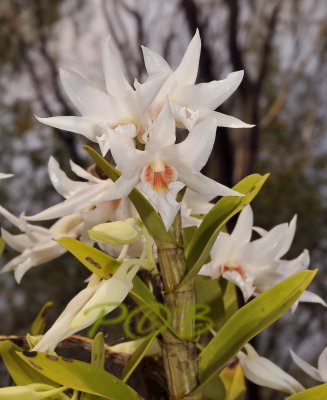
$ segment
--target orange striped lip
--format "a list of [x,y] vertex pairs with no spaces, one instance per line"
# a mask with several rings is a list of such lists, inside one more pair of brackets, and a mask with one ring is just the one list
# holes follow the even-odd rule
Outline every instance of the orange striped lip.
[[223,268],[223,272],[237,271],[235,272],[237,272],[243,277],[245,273],[244,272],[243,267],[238,265],[239,266],[229,266],[225,265]]
[[171,182],[176,180],[176,174],[174,168],[163,162],[163,168],[159,171],[154,170],[153,166],[150,164],[145,167],[142,172],[142,176],[141,178],[143,182],[150,184],[153,190],[158,191],[169,191],[169,185]]

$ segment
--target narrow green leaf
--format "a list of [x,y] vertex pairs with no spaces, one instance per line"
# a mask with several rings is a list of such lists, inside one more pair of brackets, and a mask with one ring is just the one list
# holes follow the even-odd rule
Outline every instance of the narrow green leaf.
[[196,300],[197,304],[202,305],[208,306],[209,313],[207,315],[212,321],[212,326],[215,330],[220,320],[225,314],[223,295],[219,283],[217,279],[212,279],[209,277],[201,276],[197,276],[194,281],[194,285],[196,296]]
[[132,355],[129,359],[125,366],[123,371],[122,378],[123,382],[127,382],[131,375],[140,363],[148,350],[151,346],[156,336],[161,332],[158,330],[149,335],[148,337],[144,338],[142,342],[137,349]]
[[[130,194],[129,197],[139,214],[144,224],[152,237],[156,242],[158,247],[164,247],[175,246],[175,240],[171,233],[165,229],[162,219],[150,203],[139,190],[133,189]],[[119,178],[120,174],[118,170],[116,169],[98,153],[95,150],[88,146],[83,146],[83,147],[93,159],[101,170],[111,179],[115,181]]]
[[300,392],[292,395],[286,398],[286,400],[326,400],[327,398],[327,383],[325,383],[306,390]]
[[52,301],[48,301],[47,303],[43,305],[42,309],[40,311],[32,324],[30,331],[31,336],[35,336],[43,334],[46,324],[46,315],[48,310],[53,307],[54,303]]
[[0,353],[3,361],[9,373],[16,385],[21,386],[36,383],[41,383],[53,386],[58,386],[55,382],[47,378],[42,375],[37,371],[27,366],[25,362],[21,360],[19,356],[15,353],[22,350],[21,348],[10,341],[6,340],[7,341],[0,342]]
[[0,238],[0,257],[1,257],[4,251],[5,247],[5,242],[3,238],[1,236]]
[[135,276],[133,280],[133,289],[128,294],[139,307],[142,312],[153,322],[156,328],[160,328],[160,332],[166,329],[172,330],[170,326],[171,320],[171,315],[168,309],[162,304],[156,301],[155,297],[152,293],[138,276]]
[[28,365],[41,374],[66,387],[83,392],[89,393],[104,397],[111,400],[140,400],[141,398],[133,389],[111,374],[102,369],[87,363],[75,360],[72,360],[56,356],[47,355],[43,353],[21,353],[17,352],[17,355]]
[[70,253],[76,257],[82,264],[92,272],[99,276],[103,279],[107,279],[112,276],[117,269],[120,265],[119,261],[107,254],[78,240],[68,237],[63,237],[57,240],[57,242],[67,249]]
[[[299,297],[310,283],[318,270],[312,271],[307,270],[298,273],[281,282],[257,297],[237,311],[232,316],[224,325],[213,339],[209,343],[201,353],[199,359],[199,367],[201,387],[211,380],[237,353],[247,342],[282,316],[292,305]],[[196,391],[200,390],[197,387]]]
[[94,341],[92,347],[91,360],[91,364],[99,368],[104,369],[105,359],[104,341],[104,337],[102,332],[98,332],[94,339]]
[[232,188],[246,196],[242,197],[226,196],[220,199],[204,218],[201,224],[194,234],[190,243],[185,252],[188,271],[179,286],[180,287],[194,278],[202,266],[209,258],[211,249],[219,233],[227,222],[231,218],[253,200],[267,179],[269,174],[262,176],[258,174],[252,174],[245,178]]

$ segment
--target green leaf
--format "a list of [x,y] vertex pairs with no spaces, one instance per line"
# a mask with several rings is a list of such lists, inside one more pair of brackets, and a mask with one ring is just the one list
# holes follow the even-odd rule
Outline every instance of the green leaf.
[[103,279],[107,279],[114,274],[121,263],[114,258],[107,254],[78,240],[68,237],[63,237],[57,240],[57,242],[67,249],[74,256],[85,266],[92,272],[99,276]]
[[1,257],[4,251],[5,247],[5,242],[3,238],[1,236],[0,238],[0,257]]
[[188,271],[179,286],[180,287],[194,278],[202,266],[209,258],[211,249],[219,233],[230,218],[231,218],[253,200],[267,179],[269,174],[262,176],[258,174],[252,174],[245,178],[233,187],[233,189],[246,195],[243,197],[226,196],[220,199],[204,218],[201,224],[194,234],[190,243],[187,248],[185,253]]
[[168,309],[162,304],[156,301],[155,297],[152,293],[138,276],[135,276],[133,280],[133,288],[128,294],[139,307],[142,312],[153,322],[156,328],[160,328],[161,332],[166,329],[172,330],[170,325],[171,321],[171,315]]
[[204,305],[208,306],[209,313],[206,315],[213,321],[212,328],[217,329],[218,322],[220,321],[221,317],[225,315],[225,310],[224,306],[223,295],[219,283],[217,279],[212,279],[209,277],[201,276],[197,276],[194,281],[194,285],[196,296],[196,302],[200,305]]
[[40,311],[32,324],[30,331],[31,336],[35,336],[43,334],[46,324],[46,315],[48,310],[53,307],[54,303],[50,301],[45,304],[44,305]]
[[91,360],[91,364],[99,368],[104,369],[105,361],[104,339],[102,332],[98,332],[94,339],[92,346]]
[[87,363],[75,360],[72,360],[56,356],[47,355],[43,353],[31,352],[33,353],[17,353],[18,356],[28,365],[41,374],[54,381],[62,385],[72,389],[104,397],[111,400],[140,400],[141,398],[133,389],[111,374],[102,369]]
[[16,385],[21,386],[36,383],[42,383],[53,386],[58,386],[55,382],[47,378],[42,375],[37,371],[27,366],[25,362],[20,359],[20,357],[15,353],[22,350],[21,348],[10,341],[6,340],[7,341],[0,342],[0,353],[3,361],[9,373]]
[[123,382],[127,382],[131,375],[140,363],[148,350],[151,346],[156,337],[160,332],[160,330],[158,330],[149,335],[148,337],[144,338],[142,342],[137,349],[132,355],[129,359],[124,368],[122,378]]
[[245,400],[246,390],[245,382],[243,372],[241,367],[239,363],[235,362],[229,366],[223,369],[224,370],[220,373],[220,377],[225,387],[226,392],[226,396],[224,400]]
[[327,398],[327,383],[325,383],[306,390],[300,392],[292,395],[286,398],[286,400],[326,400]]
[[[170,246],[175,247],[175,239],[168,230],[167,232],[161,218],[148,200],[143,195],[139,190],[133,189],[129,195],[130,199],[137,210],[144,224],[159,248],[164,247],[166,248]],[[111,179],[115,181],[119,178],[120,174],[118,170],[116,169],[99,154],[95,150],[88,146],[83,146],[83,147],[93,159],[101,170]]]
[[200,386],[195,390],[197,391],[214,377],[237,353],[247,342],[282,316],[292,305],[299,297],[310,283],[315,275],[317,271],[311,271],[307,270],[298,273],[281,282],[260,295],[237,311],[232,316],[224,325],[217,334],[202,351],[199,358]]

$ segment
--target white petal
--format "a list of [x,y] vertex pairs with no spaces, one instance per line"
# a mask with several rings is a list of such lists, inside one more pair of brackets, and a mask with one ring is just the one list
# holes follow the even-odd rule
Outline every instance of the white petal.
[[132,280],[137,272],[139,267],[135,265],[132,269],[128,269],[123,263],[111,279],[104,281],[91,298],[83,307],[72,321],[69,326],[74,329],[77,328],[78,330],[83,329],[95,322],[99,315],[106,315],[122,303],[130,291],[133,287]]
[[276,254],[276,258],[281,258],[283,255],[287,253],[290,248],[294,238],[296,228],[296,224],[297,218],[295,215],[292,220],[288,226],[288,229],[285,231],[284,238],[282,245],[277,255]]
[[150,144],[146,147],[154,146],[155,148],[167,146],[175,144],[176,138],[175,130],[176,132],[175,123],[175,119],[173,114],[168,103],[166,103],[152,126],[152,132],[150,138]]
[[88,206],[93,205],[95,197],[107,190],[110,192],[111,183],[107,181],[103,181],[103,182],[89,187],[87,190],[75,194],[68,199],[45,210],[33,216],[26,217],[27,220],[33,221],[48,220],[58,218],[75,213],[82,210]]
[[88,117],[64,116],[52,117],[46,118],[42,118],[35,116],[38,121],[46,125],[62,130],[80,134],[92,141],[95,141],[97,129],[97,123],[92,118]]
[[1,230],[1,234],[7,245],[8,245],[15,250],[19,252],[23,252],[26,248],[33,246],[34,242],[27,236],[29,235],[23,234],[13,235],[9,233],[9,232],[2,228]]
[[199,275],[204,275],[209,276],[213,279],[218,278],[222,273],[222,267],[231,260],[232,251],[234,246],[234,243],[229,234],[222,232],[220,232],[214,244],[210,253],[211,255],[211,262],[210,262],[202,267],[199,272]]
[[123,96],[125,91],[131,91],[132,89],[126,78],[124,66],[121,57],[117,48],[114,43],[112,38],[109,36],[106,41],[103,51],[103,64],[106,86],[108,93],[118,98]]
[[176,196],[179,191],[185,186],[183,183],[176,181],[178,182],[171,182],[169,185],[169,192],[157,192],[153,190],[149,184],[141,182],[140,187],[149,199],[155,208],[159,213],[162,219],[167,230],[169,229],[175,217],[181,206],[181,204],[176,201]]
[[237,222],[231,236],[235,242],[239,245],[241,244],[250,242],[252,234],[253,220],[253,213],[252,209],[250,205],[247,205],[242,211],[239,215]]
[[240,363],[243,369],[244,374],[246,378],[255,384],[273,389],[292,394],[302,391],[304,388],[300,383],[272,362],[266,358],[261,357],[257,354],[256,356],[246,356],[243,352],[239,352],[239,356]]
[[0,180],[2,179],[6,179],[10,178],[14,176],[13,174],[9,174],[0,172]]
[[215,205],[209,202],[212,200],[211,196],[202,196],[195,192],[189,189],[187,189],[184,196],[183,201],[187,206],[187,207],[191,209],[192,214],[207,214],[211,209]]
[[101,202],[114,200],[118,199],[122,199],[129,195],[130,193],[137,184],[139,180],[139,176],[136,175],[130,179],[126,179],[122,176],[113,184],[112,184],[108,190],[99,192],[100,193],[93,198],[94,203],[97,204]]
[[198,109],[193,109],[190,107],[186,105],[182,105],[173,100],[170,99],[169,103],[170,103],[173,112],[175,116],[177,126],[180,127],[184,127],[190,131],[198,121],[200,117],[200,113]]
[[71,169],[77,176],[86,180],[90,182],[99,183],[101,180],[92,174],[75,163],[71,160],[70,161],[70,165]]
[[285,278],[289,277],[296,273],[304,270],[308,268],[310,261],[309,251],[306,248],[298,257],[292,260],[281,260],[279,263],[278,268],[278,272]]
[[40,341],[32,350],[35,351],[41,351],[46,352],[54,350],[58,343],[64,339],[64,338],[68,337],[77,331],[69,327],[70,323],[81,309],[84,306],[94,293],[98,287],[89,284],[88,286],[80,292],[71,300],[55,322],[49,330],[45,334]]
[[142,116],[148,109],[152,104],[154,100],[159,93],[164,83],[167,79],[167,74],[159,74],[150,78],[145,82],[136,86],[136,100],[140,109],[140,114],[140,120]]
[[76,72],[60,69],[60,75],[63,86],[68,96],[73,103],[82,115],[104,118],[110,122],[116,121],[123,117],[125,112],[127,118],[128,111],[123,108],[123,103],[111,96],[91,86],[81,75]]
[[265,236],[268,232],[266,229],[259,227],[254,226],[253,229],[253,231],[257,232],[261,237]]
[[201,109],[209,109],[214,110],[220,106],[224,102],[229,98],[238,87],[243,79],[244,71],[237,71],[229,74],[224,80],[214,81],[206,83],[202,83],[192,86],[188,86],[183,89],[179,95],[179,99],[184,101],[194,107]]
[[241,274],[235,270],[231,270],[223,272],[222,276],[226,279],[232,282],[237,286],[239,287],[242,292],[244,299],[246,303],[250,297],[254,294],[255,290],[255,288],[253,284],[254,280],[254,276],[246,273],[245,274],[241,276]]
[[209,118],[214,120],[217,127],[238,128],[251,128],[255,126],[256,125],[246,123],[237,118],[215,111],[208,112],[206,111],[200,111],[200,119]]
[[243,195],[213,180],[198,172],[195,172],[188,168],[180,164],[176,167],[179,176],[179,180],[185,183],[187,187],[188,187],[196,192],[205,196],[210,196],[214,197],[219,196],[243,196]]
[[[305,290],[299,298],[298,300],[299,302],[316,303],[323,305],[325,307],[327,307],[327,303],[318,295],[310,291]],[[327,377],[326,380],[327,382]]]
[[141,45],[142,49],[145,66],[148,74],[149,75],[160,73],[167,73],[171,72],[171,69],[169,65],[164,59],[162,56],[146,47],[142,46]]
[[10,222],[14,225],[19,228],[21,228],[22,225],[21,220],[22,219],[18,218],[12,214],[7,210],[4,207],[0,206],[0,214],[4,217]]
[[172,152],[172,157],[183,160],[186,165],[194,171],[200,171],[207,162],[213,147],[216,135],[216,127],[212,120],[208,120],[199,123],[192,129],[184,141],[168,149]]
[[111,133],[110,138],[111,148],[111,152],[115,162],[116,162],[118,168],[121,172],[123,176],[129,179],[135,176],[135,174],[140,174],[141,170],[147,161],[145,157],[146,153],[136,149],[134,143],[132,139],[124,135],[120,135],[116,133]]
[[321,375],[318,369],[312,366],[301,358],[295,353],[290,349],[290,352],[293,362],[308,375],[314,379],[318,381],[323,382],[324,380]]
[[268,232],[265,236],[250,243],[247,248],[247,254],[243,256],[245,256],[245,261],[252,264],[263,267],[273,262],[281,247],[283,243],[285,231],[287,230],[287,224],[281,224],[276,226]]
[[201,41],[198,29],[196,32],[188,46],[182,60],[177,68],[174,73],[175,76],[178,82],[184,85],[192,85],[195,83],[198,71],[200,55],[201,47]]
[[327,381],[327,346],[322,352],[319,357],[318,360],[318,369],[319,371],[321,376],[326,383]]
[[55,158],[51,156],[48,163],[48,171],[51,182],[54,187],[59,194],[65,198],[68,198],[77,193],[84,190],[88,190],[92,184],[86,182],[82,182],[74,181],[67,177],[67,175],[60,169],[59,164],[55,159]]

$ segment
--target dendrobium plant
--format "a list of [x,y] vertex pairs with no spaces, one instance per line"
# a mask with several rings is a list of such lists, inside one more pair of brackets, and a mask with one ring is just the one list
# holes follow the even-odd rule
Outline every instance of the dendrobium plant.
[[[200,400],[206,398],[205,392],[215,393],[217,400],[245,399],[244,377],[259,385],[290,394],[289,400],[327,398],[325,385],[305,390],[302,384],[267,359],[258,355],[248,342],[300,301],[325,303],[321,297],[306,290],[317,271],[309,270],[309,254],[306,249],[295,260],[283,260],[293,241],[296,227],[296,217],[267,231],[253,226],[253,212],[249,204],[265,182],[269,175],[251,174],[231,189],[201,173],[212,152],[218,127],[247,128],[253,126],[215,110],[241,85],[243,71],[231,72],[225,80],[196,84],[201,44],[197,30],[177,68],[173,70],[160,55],[147,48],[142,48],[148,77],[144,83],[135,80],[133,88],[127,80],[119,53],[110,37],[105,43],[103,58],[106,92],[93,88],[78,72],[61,70],[60,77],[65,91],[81,116],[36,117],[41,122],[56,128],[80,134],[98,145],[101,153],[88,146],[84,147],[93,162],[87,170],[70,161],[76,180],[69,178],[52,156],[48,164],[49,178],[63,201],[33,216],[22,213],[18,218],[0,205],[0,215],[21,231],[18,235],[2,228],[0,255],[6,244],[21,254],[5,262],[1,272],[13,271],[18,284],[30,268],[41,265],[68,252],[91,272],[85,288],[75,295],[44,334],[46,305],[35,320],[22,348],[12,342],[13,336],[0,340],[0,354],[16,386],[0,389],[0,399],[82,399],[140,400],[145,387],[152,398]],[[130,378],[145,356],[159,364],[148,388],[146,380],[140,385],[129,386]],[[326,382],[325,350],[319,359],[317,371],[292,353],[293,360],[312,377]],[[77,344],[84,349],[91,349],[91,364],[58,356]],[[107,342],[112,341],[110,325],[119,321],[119,346],[108,347],[100,331],[94,338],[91,333],[101,328]],[[113,352],[121,353],[117,359],[124,364],[115,377],[104,368]],[[225,230],[227,222],[239,212],[238,220],[231,234]],[[33,223],[48,220],[57,220],[48,228]],[[246,303],[245,307],[239,305],[237,293],[240,288]],[[0,173],[1,181],[13,175]],[[182,141],[177,128],[185,130]],[[88,337],[82,334],[85,328],[90,328]],[[159,387],[165,393],[151,393]],[[254,232],[260,237],[251,239]]]

